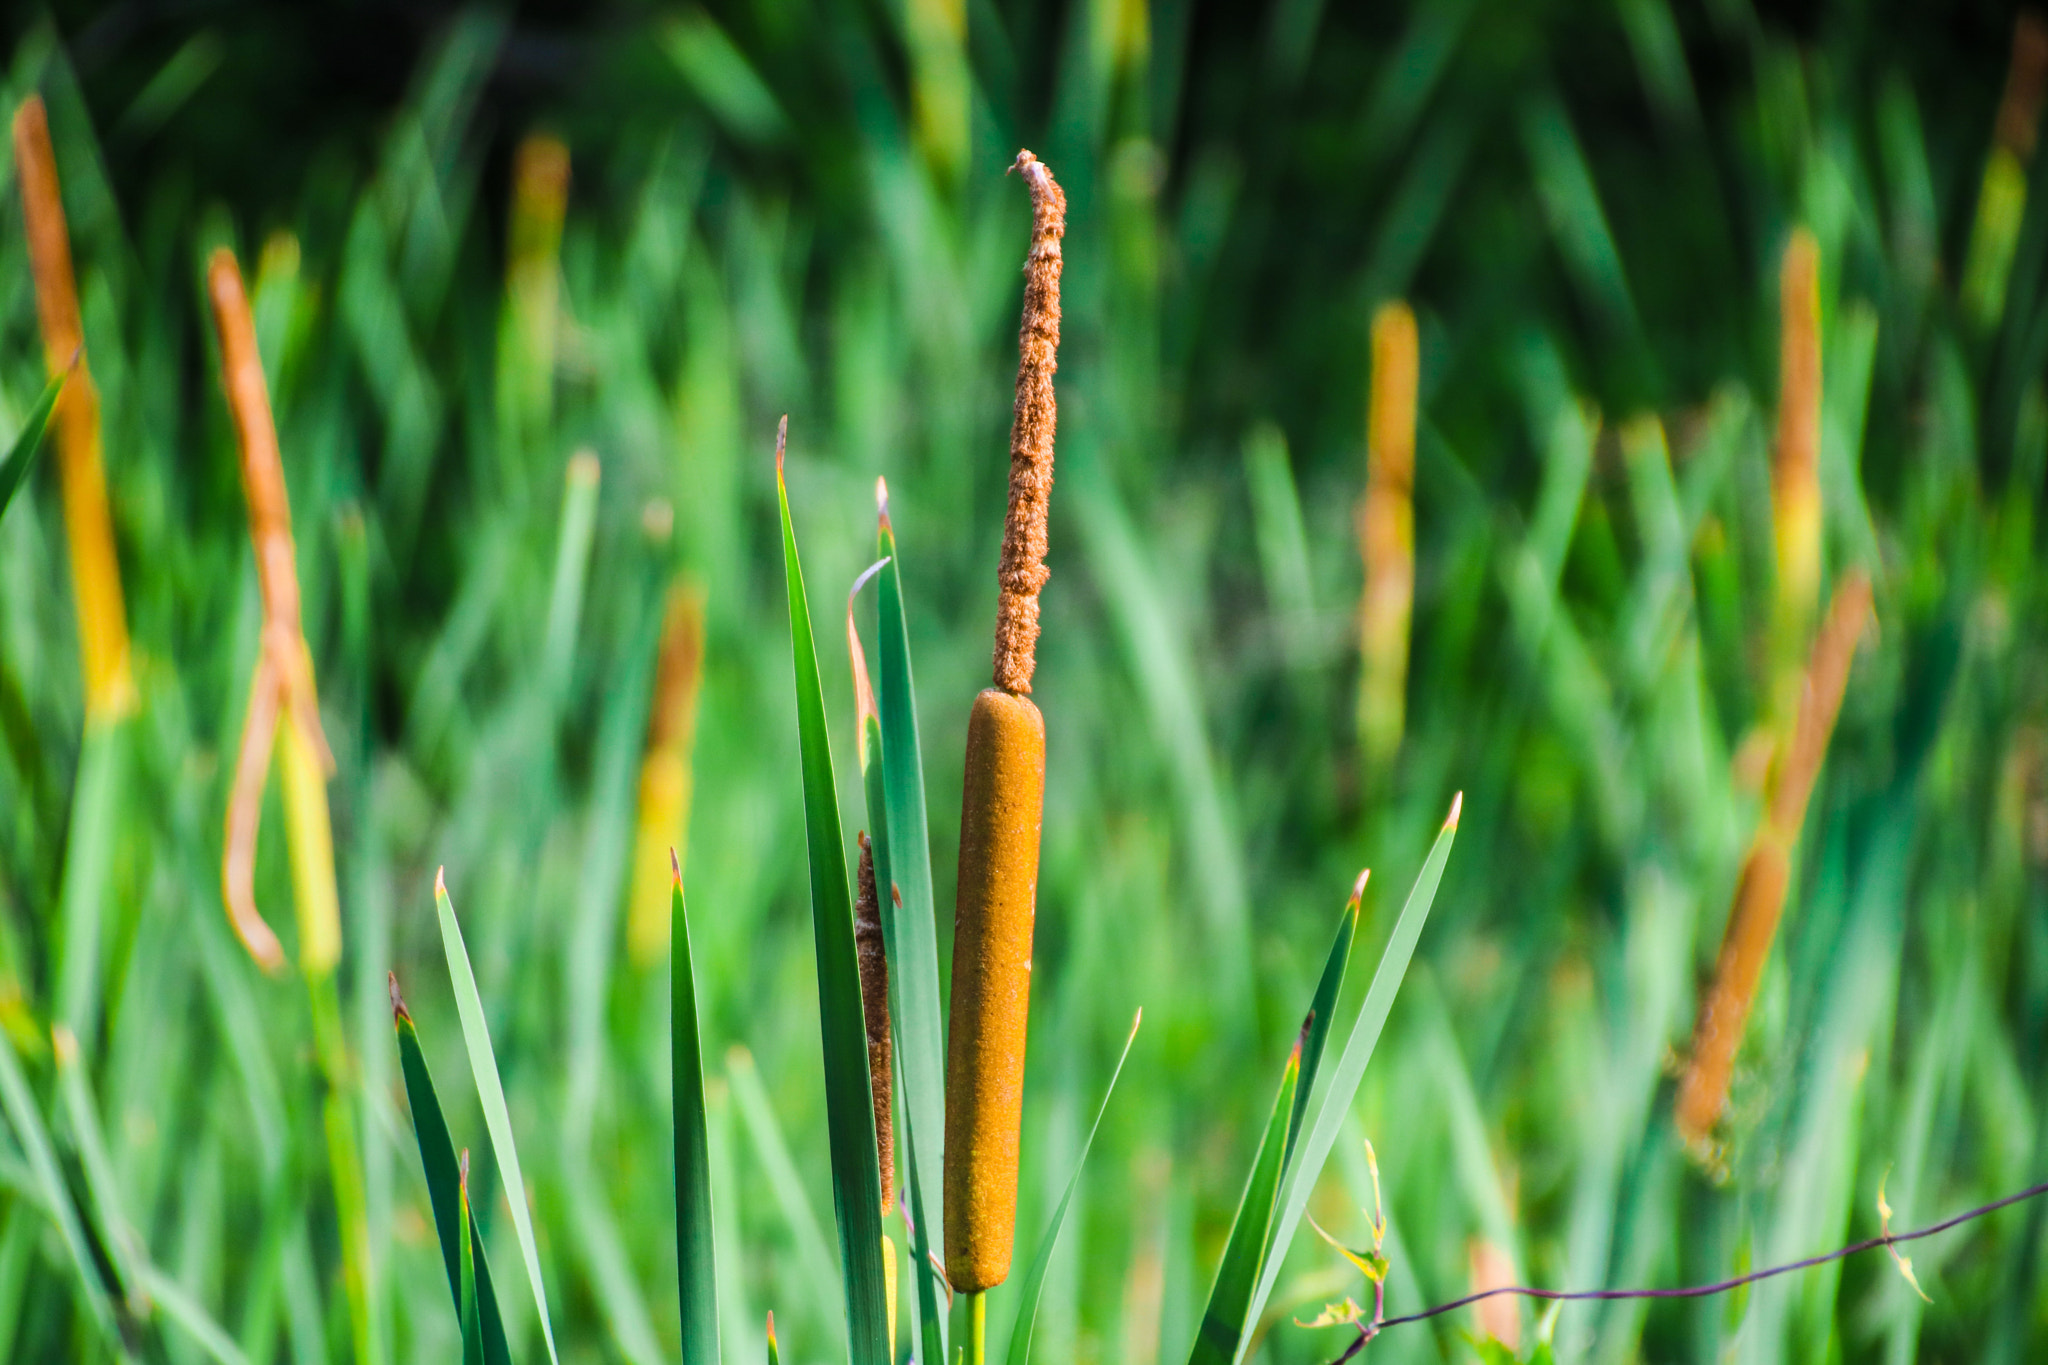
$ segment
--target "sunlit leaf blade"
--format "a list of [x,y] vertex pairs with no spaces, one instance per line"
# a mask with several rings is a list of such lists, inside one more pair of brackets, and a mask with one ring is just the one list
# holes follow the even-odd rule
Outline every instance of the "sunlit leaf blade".
[[1366,877],[1362,874],[1340,917],[1336,933],[1314,996],[1303,1051],[1302,1072],[1289,1122],[1284,1170],[1290,1169],[1340,995],[1359,918],[1361,899]]
[[1077,1188],[1095,1137],[1135,1040],[1143,1017],[1139,1010],[1105,1091],[1103,1098],[1078,1154],[1074,1168],[1028,1270],[1019,1285],[1019,1308],[1006,1353],[1007,1365],[1027,1365],[1042,1286],[1068,1209]]
[[934,1264],[930,1233],[943,1225],[942,1184],[944,1133],[944,1004],[941,994],[925,793],[898,549],[885,504],[879,521],[878,553],[889,561],[879,574],[877,708],[880,716],[884,811],[881,818],[869,815],[885,853],[894,893],[880,896],[890,974],[890,1003],[906,1169],[906,1199],[912,1218],[912,1262],[920,1316],[922,1359],[946,1360],[945,1293]]
[[777,479],[796,693],[826,1089],[828,1134],[852,1365],[889,1365],[877,1147],[854,935],[852,901],[816,650],[782,471],[782,436],[778,434]]
[[206,1356],[221,1365],[248,1365],[248,1358],[237,1344],[194,1297],[180,1283],[156,1268],[145,1263],[139,1267],[143,1288],[164,1318],[180,1327]]
[[52,1029],[52,1051],[55,1062],[58,1096],[88,1203],[80,1210],[86,1226],[104,1258],[104,1270],[111,1277],[110,1294],[126,1299],[131,1311],[142,1311],[145,1301],[136,1295],[144,1255],[121,1207],[112,1163],[75,1037],[62,1023]]
[[1431,909],[1455,836],[1462,799],[1460,794],[1425,860],[1394,927],[1324,1097],[1310,1125],[1306,1144],[1293,1162],[1268,1256],[1247,1316],[1253,1322],[1263,1312],[1307,1203],[1351,1105]]
[[463,1365],[483,1365],[483,1343],[476,1271],[477,1265],[472,1246],[475,1237],[468,1186],[468,1154],[466,1150],[461,1156],[458,1179],[458,1244],[461,1248],[459,1276],[459,1318],[463,1348]]
[[1190,1359],[1190,1365],[1231,1365],[1240,1351],[1252,1313],[1251,1304],[1269,1242],[1308,1027],[1306,1023],[1291,1052],[1232,1227]]
[[708,1131],[693,963],[679,869],[672,889],[671,962],[671,1013],[676,1225],[683,1365],[719,1365],[719,1344]]
[[80,1288],[80,1297],[98,1327],[110,1342],[119,1340],[115,1319],[104,1284],[95,1265],[75,1205],[61,1173],[48,1132],[40,1116],[11,1039],[0,1034],[0,1103],[40,1193],[44,1208],[55,1223]]
[[39,458],[48,424],[56,400],[69,373],[68,369],[48,382],[13,445],[0,463],[0,517],[4,514]]
[[469,957],[442,876],[437,872],[435,892],[437,915],[468,1056],[498,1167],[503,1176],[507,1199],[551,1361],[559,1365],[529,1208],[501,1080]]
[[[462,1282],[461,1177],[458,1159],[422,1050],[415,1025],[392,977],[390,989],[402,1071],[452,1301],[459,1317],[463,1304]],[[472,1228],[470,1232],[486,1365],[510,1365],[509,1346],[486,1255],[478,1233]]]

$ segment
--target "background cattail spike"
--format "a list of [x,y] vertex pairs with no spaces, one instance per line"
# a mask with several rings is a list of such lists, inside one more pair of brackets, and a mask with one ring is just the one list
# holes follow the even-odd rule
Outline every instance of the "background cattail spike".
[[69,234],[45,107],[40,97],[32,95],[19,106],[12,123],[13,144],[46,368],[51,376],[73,370],[59,398],[53,422],[77,618],[88,723],[101,723],[119,719],[133,711],[136,699],[131,673],[126,615],[103,463],[99,396],[87,360]]
[[1675,1111],[1676,1128],[1691,1149],[1705,1156],[1711,1149],[1711,1134],[1724,1108],[1735,1059],[1791,881],[1791,853],[1805,819],[1807,805],[1839,713],[1856,647],[1871,613],[1872,591],[1869,577],[1859,570],[1851,572],[1837,588],[1816,639],[1802,686],[1797,718],[1762,819],[1741,872],[1713,981],[1700,1007],[1687,1068],[1681,1079]]

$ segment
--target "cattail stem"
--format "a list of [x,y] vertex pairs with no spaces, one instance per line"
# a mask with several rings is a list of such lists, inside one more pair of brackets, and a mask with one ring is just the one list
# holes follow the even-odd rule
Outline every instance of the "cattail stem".
[[1791,857],[1839,711],[1856,647],[1871,612],[1872,592],[1869,577],[1857,569],[1837,587],[1814,645],[1802,686],[1793,733],[1783,753],[1762,821],[1742,870],[1711,987],[1701,1004],[1687,1069],[1681,1079],[1674,1117],[1679,1134],[1694,1151],[1705,1152],[1724,1107],[1735,1059],[1784,904],[1790,877]]
[[944,1182],[946,1269],[954,1288],[975,1295],[1007,1277],[1013,1248],[1022,1093],[1045,769],[1044,725],[1029,694],[1038,632],[1038,594],[1048,575],[1043,563],[1056,416],[1053,382],[1059,333],[1059,287],[1065,200],[1048,170],[1026,150],[1014,162],[1030,188],[1035,216],[1026,279],[1011,447],[1011,469],[993,663],[996,686],[980,693],[971,710],[966,755],[947,1062]]
[[111,722],[132,712],[135,702],[125,609],[103,463],[99,398],[87,361],[69,235],[44,103],[33,94],[17,109],[12,126],[13,145],[22,194],[24,219],[47,370],[52,377],[75,367],[57,402],[54,425],[80,645],[88,724]]
[[264,617],[252,692],[228,814],[222,878],[230,919],[249,951],[266,970],[282,969],[282,950],[255,906],[253,890],[254,847],[272,745],[278,746],[302,971],[307,981],[317,1060],[324,1085],[323,1118],[343,1251],[343,1276],[357,1361],[374,1362],[380,1354],[373,1327],[373,1272],[364,1184],[351,1097],[354,1081],[334,974],[342,946],[337,882],[326,784],[335,764],[321,727],[310,652],[304,639],[290,510],[272,411],[246,290],[234,254],[223,247],[209,261],[208,286],[220,346],[223,383],[235,427]]
[[986,1365],[986,1292],[972,1292],[964,1295],[964,1309],[968,1318],[968,1339],[965,1345],[965,1365]]
[[1361,668],[1358,699],[1358,726],[1365,761],[1371,771],[1382,771],[1392,760],[1402,738],[1414,583],[1413,489],[1419,359],[1415,319],[1407,304],[1397,301],[1381,306],[1372,326],[1372,368],[1368,425],[1368,479],[1356,520],[1365,580],[1360,616]]

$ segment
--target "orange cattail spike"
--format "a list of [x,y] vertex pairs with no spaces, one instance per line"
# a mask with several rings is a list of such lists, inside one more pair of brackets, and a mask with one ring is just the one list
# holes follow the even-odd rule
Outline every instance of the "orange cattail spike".
[[31,96],[20,105],[11,124],[15,159],[21,185],[25,225],[47,368],[53,378],[76,365],[60,396],[55,412],[56,442],[79,633],[88,722],[101,724],[129,714],[135,703],[125,611],[102,456],[99,398],[87,362],[68,231],[45,108],[39,96]]
[[1356,521],[1365,578],[1360,617],[1361,669],[1358,702],[1359,735],[1368,765],[1379,770],[1391,761],[1402,737],[1414,580],[1413,490],[1419,360],[1415,319],[1407,304],[1397,301],[1381,306],[1372,326],[1372,370],[1368,424],[1368,480]]
[[1022,1093],[1045,765],[1043,720],[1031,700],[989,688],[978,695],[971,713],[965,778],[949,1033],[944,1198],[947,1272],[956,1290],[978,1292],[999,1284],[1007,1276],[1013,1243]]
[[1802,686],[1796,721],[1761,823],[1742,869],[1712,984],[1700,1007],[1689,1061],[1680,1084],[1674,1115],[1679,1134],[1693,1150],[1705,1152],[1725,1104],[1735,1058],[1784,905],[1790,877],[1791,857],[1839,711],[1857,644],[1871,614],[1872,592],[1869,576],[1857,569],[1837,587],[1814,645]]

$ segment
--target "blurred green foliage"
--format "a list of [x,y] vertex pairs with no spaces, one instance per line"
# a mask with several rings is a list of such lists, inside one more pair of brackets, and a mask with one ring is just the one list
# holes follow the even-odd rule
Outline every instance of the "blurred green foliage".
[[[0,525],[0,823],[0,1340],[15,1359],[171,1358],[343,1359],[351,1350],[308,1015],[297,985],[260,977],[226,930],[214,869],[261,610],[201,282],[207,251],[232,244],[249,269],[294,507],[308,629],[334,749],[348,1013],[376,1268],[373,1348],[384,1360],[449,1359],[460,1348],[398,1079],[384,971],[395,966],[444,1076],[462,1076],[430,902],[437,865],[457,894],[524,1156],[563,1357],[656,1362],[675,1349],[665,980],[621,951],[637,772],[666,583],[680,571],[705,585],[707,638],[688,870],[728,1360],[757,1360],[769,1307],[796,1362],[841,1354],[798,781],[770,458],[775,416],[790,413],[790,490],[823,612],[870,557],[873,476],[888,476],[917,661],[939,905],[949,905],[965,714],[986,670],[1026,201],[1000,170],[1028,144],[1069,193],[1060,458],[1039,687],[1050,752],[1020,1227],[1027,1252],[1058,1199],[1134,1006],[1148,1016],[1043,1285],[1040,1360],[1175,1362],[1187,1355],[1282,1049],[1357,867],[1375,866],[1361,950],[1374,953],[1455,789],[1467,793],[1460,847],[1315,1216],[1359,1245],[1369,1134],[1385,1166],[1391,1313],[1463,1293],[1476,1239],[1529,1281],[1578,1287],[1706,1280],[1874,1233],[1879,1177],[1904,1228],[2048,1172],[2048,572],[2038,523],[2048,442],[2048,191],[2002,200],[2012,265],[1967,295],[2011,22],[2002,7],[1428,1],[1385,7],[907,1],[545,12],[326,5],[77,6],[8,19],[4,96],[49,100],[96,378],[143,705],[106,754],[80,756],[81,700],[54,479],[39,471]],[[1738,1074],[1724,1171],[1695,1170],[1669,1133],[1670,1081],[1757,808],[1730,765],[1767,703],[1777,253],[1799,222],[1822,248],[1826,564],[1873,569],[1880,621],[1855,670]],[[1572,1305],[1556,1325],[1559,1359],[2028,1359],[2048,1347],[2044,1209],[2025,1207],[1919,1246],[1926,1306],[1876,1256],[1690,1305]],[[1423,343],[1409,728],[1388,785],[1363,783],[1351,722],[1368,317],[1393,295],[1414,303]],[[69,1068],[49,1037],[63,884],[85,863],[105,878],[97,1015]],[[44,385],[17,195],[0,200],[0,431],[18,430]],[[517,143],[535,129],[561,137],[573,168],[557,264],[521,274],[509,208]],[[1288,1324],[1358,1283],[1305,1237],[1286,1265],[1259,1360],[1326,1360],[1345,1342]],[[478,1154],[476,1213],[500,1278],[520,1257],[490,1164]],[[1374,1342],[1373,1360],[1470,1359],[1449,1319]],[[821,663],[842,754],[853,734],[843,645],[823,617]],[[578,447],[601,461],[596,507],[565,516],[563,471]],[[257,886],[281,932],[290,876],[272,838]],[[541,1350],[530,1301],[502,1296],[519,1359]],[[1664,417],[1668,447],[1614,436],[1643,412]],[[473,1096],[450,1086],[450,1127],[483,1132]]]

